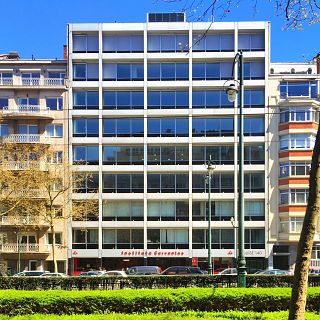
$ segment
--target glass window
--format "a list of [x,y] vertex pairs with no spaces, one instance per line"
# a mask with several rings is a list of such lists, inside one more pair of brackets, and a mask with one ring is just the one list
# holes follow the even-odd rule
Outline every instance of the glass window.
[[52,137],[59,138],[63,136],[63,125],[60,125],[54,124],[52,125],[47,125],[45,130],[48,137]]
[[182,118],[178,119],[172,118],[163,118],[159,119],[148,119],[148,136],[165,136],[163,137],[170,136],[188,136],[188,119],[184,119]]
[[314,145],[315,137],[311,135],[305,134],[292,134],[290,135],[280,136],[280,150],[291,149],[312,149]]
[[238,44],[239,50],[248,51],[264,51],[265,47],[265,42],[264,35],[263,33],[245,34],[240,33],[238,37]]
[[249,89],[251,90],[245,90],[244,97],[244,107],[252,108],[257,107],[264,107],[265,103],[265,101],[264,90],[253,90]]
[[257,79],[264,79],[265,77],[265,68],[264,61],[253,61],[249,62],[245,62],[244,65],[244,79],[250,80]]
[[245,203],[244,212],[245,216],[245,220],[260,221],[264,220],[265,218],[265,205],[263,200],[246,200]]
[[143,174],[109,174],[103,173],[103,192],[108,193],[108,192],[125,193],[139,193],[143,192],[144,185],[143,178]]
[[8,98],[4,98],[0,97],[0,109],[8,108],[8,100],[9,102]]
[[245,173],[244,176],[244,186],[245,192],[264,192],[265,188],[264,183],[264,172],[251,172],[249,173]]
[[104,109],[142,109],[144,108],[144,104],[143,91],[120,91],[116,92],[112,91],[104,91],[104,97],[103,95],[104,105]]
[[9,128],[8,124],[0,124],[0,135],[1,137],[8,136],[9,134]]
[[61,97],[57,97],[59,98],[46,98],[46,107],[50,109],[51,110],[62,110],[63,108],[63,98]]
[[195,119],[195,117],[192,121],[192,128],[193,136],[232,136],[233,134],[233,119],[223,118],[207,118],[203,119],[199,118]]
[[99,120],[97,119],[88,119],[80,118],[78,119],[73,119],[73,136],[76,137],[98,137],[99,135]]
[[197,34],[193,36],[193,43],[192,50],[195,51],[219,52],[222,51],[233,51],[234,49],[234,35],[232,34],[208,34],[204,36],[202,35],[204,34]]
[[141,35],[117,35],[115,36],[103,35],[103,52],[142,52],[144,51],[143,42],[143,36]]
[[148,52],[179,52],[188,51],[189,47],[188,40],[188,35],[149,35],[148,38]]
[[143,136],[143,119],[135,119],[121,118],[119,119],[104,119],[103,122],[103,134],[105,137],[126,136],[131,137],[138,136],[136,137]]
[[148,80],[188,80],[189,74],[188,64],[186,63],[150,63],[152,64],[148,64]]
[[99,79],[99,72],[98,63],[89,63],[85,64],[73,64],[73,80],[91,81],[95,81]]
[[244,118],[244,129],[243,127],[244,135],[247,136],[259,136],[264,135],[264,118]]
[[91,165],[95,165],[99,164],[99,150],[98,146],[73,146],[73,160],[74,164],[82,164],[80,165],[86,164]]
[[103,164],[143,164],[144,162],[144,151],[143,147],[137,146],[103,146]]
[[98,39],[98,35],[73,35],[73,52],[99,52],[99,46]]
[[129,64],[123,63],[114,64],[110,63],[104,63],[103,66],[103,79],[106,80],[126,81],[130,81],[143,80],[144,75],[143,72],[143,64],[137,63],[133,63]]

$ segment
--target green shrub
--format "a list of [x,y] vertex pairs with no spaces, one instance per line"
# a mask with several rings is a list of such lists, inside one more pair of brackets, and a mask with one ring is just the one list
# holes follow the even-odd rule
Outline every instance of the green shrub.
[[[264,311],[279,311],[288,310],[291,290],[288,288],[274,288],[270,289],[262,288],[241,289],[233,288],[185,288],[181,289],[124,290],[102,291],[24,291],[10,290],[0,291],[0,314],[12,315],[41,313],[42,314],[57,314],[61,315],[103,313],[134,313],[190,311],[226,311],[230,310],[263,312]],[[308,311],[319,311],[320,307],[320,288],[310,288],[308,296],[307,307]]]
[[[213,276],[148,276],[114,277],[80,277],[58,278],[36,277],[32,278],[24,277],[0,277],[0,289],[35,290],[43,289],[44,290],[52,289],[73,290],[90,290],[103,289],[107,290],[131,288],[140,289],[163,288],[198,287],[204,288],[213,287],[236,287],[237,283],[237,276],[229,275],[217,275]],[[292,287],[293,276],[247,275],[247,287]],[[309,276],[309,287],[320,286],[320,276]]]

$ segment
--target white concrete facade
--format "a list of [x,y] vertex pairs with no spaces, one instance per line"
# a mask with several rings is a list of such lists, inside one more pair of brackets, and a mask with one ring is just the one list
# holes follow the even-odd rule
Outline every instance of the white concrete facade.
[[[206,164],[195,164],[192,157],[193,148],[201,146],[232,146],[234,159],[228,164],[219,164],[219,158],[213,176],[226,173],[232,175],[234,183],[233,192],[212,192],[212,201],[228,201],[232,203],[235,226],[230,223],[231,215],[224,219],[223,214],[212,223],[213,235],[220,230],[231,230],[235,238],[225,248],[220,243],[213,247],[212,254],[218,267],[235,263],[231,260],[236,256],[235,246],[237,218],[237,175],[237,134],[238,108],[234,107],[193,108],[193,91],[208,91],[223,90],[227,79],[194,80],[191,66],[196,63],[232,63],[239,48],[238,43],[238,34],[263,34],[264,48],[259,50],[244,50],[244,62],[261,62],[265,70],[262,78],[245,80],[245,89],[252,90],[258,89],[264,91],[264,104],[258,107],[245,108],[244,113],[246,118],[254,117],[262,119],[264,126],[263,134],[245,136],[244,141],[246,146],[261,144],[265,151],[262,163],[246,163],[244,169],[246,174],[257,173],[263,176],[264,182],[263,191],[257,192],[253,190],[245,193],[245,201],[261,201],[263,205],[263,219],[246,219],[245,228],[249,230],[263,229],[264,238],[262,243],[255,245],[249,240],[245,255],[251,258],[260,258],[260,263],[253,260],[251,270],[266,267],[265,262],[270,253],[267,223],[269,216],[269,178],[268,171],[270,155],[268,127],[268,74],[270,59],[270,34],[268,22],[222,22],[213,23],[207,35],[229,34],[233,39],[233,49],[229,51],[209,52],[201,51],[193,52],[194,35],[204,35],[210,23],[117,23],[95,24],[72,24],[68,25],[69,71],[69,140],[70,144],[69,159],[73,160],[74,146],[98,146],[98,163],[78,166],[77,170],[99,174],[99,192],[93,195],[99,202],[99,218],[95,221],[71,222],[69,232],[69,258],[79,260],[92,258],[99,259],[102,267],[109,268],[110,258],[118,258],[117,268],[131,263],[129,258],[150,258],[159,257],[167,259],[166,265],[170,265],[171,257],[186,258],[191,259],[195,257],[204,261],[208,254],[207,246],[196,249],[192,239],[194,230],[204,230],[208,228],[208,220],[198,221],[193,218],[193,202],[207,202],[208,196],[207,192],[193,192],[194,174],[206,175]],[[175,217],[172,221],[150,221],[148,211],[148,203],[153,201],[183,201],[188,203],[188,219],[181,221]],[[131,201],[141,201],[143,205],[143,217],[140,221],[126,220],[104,221],[103,204],[117,201],[124,203]],[[103,192],[103,177],[105,173],[114,174],[126,174],[135,173],[143,175],[143,192]],[[134,137],[104,137],[104,119],[127,118],[143,119],[144,136]],[[148,177],[150,173],[160,174],[165,173],[173,174],[182,173],[188,176],[187,192],[148,192]],[[143,109],[117,110],[104,108],[104,91],[138,91],[143,91]],[[144,151],[143,163],[134,165],[130,164],[104,164],[104,146],[142,146]],[[184,146],[190,154],[185,164],[148,164],[148,146]],[[148,135],[148,119],[170,119],[188,119],[188,135],[181,137],[160,137]],[[187,91],[189,100],[187,108],[155,109],[148,108],[148,95],[149,91]],[[143,229],[143,246],[137,249],[130,245],[126,248],[105,248],[104,230]],[[198,118],[233,119],[233,135],[225,136],[193,136],[193,120]],[[188,79],[176,81],[166,80],[148,80],[148,66],[152,63],[181,63],[189,64]],[[143,79],[136,81],[126,81],[104,80],[103,70],[106,63],[138,63],[143,64]],[[148,36],[153,35],[171,35],[188,35],[188,52],[148,52]],[[143,37],[143,52],[104,52],[103,47],[105,35],[135,35]],[[169,249],[162,248],[162,242],[157,249],[151,244],[147,231],[152,229],[169,230],[188,230],[188,241],[180,248],[175,241]],[[92,118],[99,119],[99,134],[95,137],[74,137],[74,119]],[[74,108],[74,92],[98,90],[99,102],[98,108],[87,110]],[[73,52],[73,38],[78,35],[89,35],[98,36],[98,52]],[[90,81],[74,80],[74,64],[98,63],[98,79]],[[75,243],[73,232],[82,229],[96,229],[98,236],[93,249],[86,243],[85,247]],[[89,195],[85,193],[74,193],[74,199],[86,199]],[[97,267],[90,262],[84,267]],[[235,77],[239,76],[235,67]]]

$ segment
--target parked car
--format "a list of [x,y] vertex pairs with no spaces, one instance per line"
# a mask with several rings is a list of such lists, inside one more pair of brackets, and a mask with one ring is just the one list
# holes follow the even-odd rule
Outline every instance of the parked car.
[[161,271],[160,267],[156,266],[135,266],[130,268],[129,268],[127,272],[128,275],[158,275],[162,272]]
[[63,273],[53,272],[47,272],[42,274],[39,276],[44,277],[67,277],[69,276]]
[[181,266],[171,266],[173,267],[169,267],[162,272],[161,275],[202,275],[204,274],[200,269],[199,267]]
[[31,277],[37,277],[43,275],[45,273],[49,273],[49,271],[23,271],[18,273],[12,276],[15,277],[26,277],[24,276]]
[[237,268],[227,268],[222,270],[217,274],[220,275],[237,275]]
[[81,271],[80,276],[103,276],[105,272],[103,271],[97,271],[91,270],[93,271],[82,272]]
[[261,275],[288,275],[292,274],[291,272],[287,270],[274,269],[270,269],[268,270],[264,270],[256,273],[254,274]]
[[128,276],[125,271],[119,270],[110,270],[112,271],[107,271],[102,275],[105,276],[117,276],[126,277]]
[[314,269],[309,271],[309,275],[320,275],[320,269]]

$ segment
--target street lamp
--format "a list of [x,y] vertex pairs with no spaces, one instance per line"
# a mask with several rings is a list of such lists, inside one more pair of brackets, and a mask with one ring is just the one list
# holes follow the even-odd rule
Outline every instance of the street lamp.
[[246,262],[244,254],[244,173],[243,169],[244,163],[244,155],[243,132],[243,118],[244,96],[244,60],[242,51],[239,51],[236,55],[233,62],[233,68],[232,72],[234,72],[234,68],[236,63],[238,64],[239,68],[239,81],[235,80],[234,79],[234,83],[230,84],[225,90],[228,96],[228,100],[231,102],[235,102],[237,93],[239,92],[240,105],[239,108],[239,142],[238,155],[239,160],[238,179],[238,216],[237,214],[238,222],[238,244],[237,267],[238,283],[238,287],[246,287]]
[[206,181],[208,184],[208,274],[210,274],[211,275],[213,270],[211,254],[212,245],[211,226],[211,180],[213,172],[216,166],[210,155],[209,161],[207,163],[207,172]]

